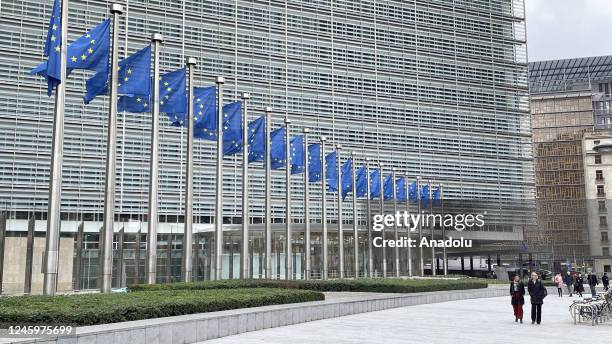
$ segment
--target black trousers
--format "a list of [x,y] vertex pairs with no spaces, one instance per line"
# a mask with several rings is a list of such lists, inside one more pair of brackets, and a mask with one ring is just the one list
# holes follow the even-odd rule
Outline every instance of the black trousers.
[[531,307],[531,318],[532,322],[537,322],[535,323],[540,324],[541,320],[542,304],[532,304]]

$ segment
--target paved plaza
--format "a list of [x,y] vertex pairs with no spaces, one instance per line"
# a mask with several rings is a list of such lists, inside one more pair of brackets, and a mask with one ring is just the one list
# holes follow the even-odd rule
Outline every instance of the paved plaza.
[[558,344],[585,342],[604,342],[612,337],[612,321],[594,327],[586,324],[574,325],[567,306],[576,298],[558,298],[550,292],[543,307],[543,319],[541,325],[532,325],[530,319],[530,310],[529,297],[526,297],[525,315],[524,324],[515,323],[509,297],[502,297],[456,301],[399,308],[353,315],[245,333],[204,342],[208,344],[251,343],[288,343],[295,344],[302,343],[331,344],[354,343],[428,343],[472,343],[498,343],[532,339],[539,344],[551,343]]

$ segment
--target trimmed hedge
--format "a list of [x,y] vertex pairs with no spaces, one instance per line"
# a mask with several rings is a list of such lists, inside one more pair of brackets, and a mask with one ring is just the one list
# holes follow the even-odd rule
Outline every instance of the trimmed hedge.
[[402,279],[364,278],[362,279],[322,280],[296,280],[292,281],[256,279],[238,280],[203,281],[197,282],[144,285],[146,284],[128,286],[130,290],[138,291],[149,290],[196,290],[219,289],[250,288],[273,288],[300,289],[320,291],[376,292],[383,293],[407,293],[487,288],[488,282],[476,279],[460,279],[456,280],[436,279],[416,279],[406,280]]
[[163,290],[108,294],[91,294],[60,296],[31,296],[3,297],[0,301],[0,324],[4,326],[32,324],[59,325],[92,325],[172,316],[280,304],[324,300],[324,295],[318,292],[305,290],[271,289],[267,288],[251,289],[217,290]]

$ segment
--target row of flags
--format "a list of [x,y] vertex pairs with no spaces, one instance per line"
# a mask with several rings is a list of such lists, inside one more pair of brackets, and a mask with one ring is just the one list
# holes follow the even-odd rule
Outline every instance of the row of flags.
[[[108,94],[110,33],[109,20],[105,20],[68,46],[68,70],[83,69],[97,71],[86,83],[85,103],[92,102],[98,95]],[[123,112],[140,113],[151,112],[151,48],[150,44],[119,62],[118,76],[118,111]],[[173,126],[186,127],[187,98],[186,69],[182,68],[162,75],[159,81],[160,98],[160,111],[166,114]],[[216,103],[216,86],[194,87],[194,138],[216,141],[217,114]],[[405,177],[396,178],[396,191],[394,195],[392,177],[391,173],[383,179],[382,193],[385,200],[397,199],[397,201],[432,201],[439,204],[441,193],[440,185],[430,193],[429,185],[424,185],[417,193],[417,182],[413,181],[406,190],[407,181]],[[242,101],[236,101],[223,106],[223,156],[229,156],[242,152]],[[33,72],[47,78],[49,89],[61,81],[58,77],[56,56],[57,50],[53,44],[58,40],[57,0],[54,7],[45,50],[49,60],[34,68]],[[248,142],[249,162],[263,162],[265,155],[265,116],[261,116],[248,124],[249,137]],[[271,144],[270,155],[272,169],[281,169],[285,167],[286,146],[285,141],[288,135],[284,126],[272,131],[270,135]],[[290,139],[291,159],[291,174],[302,174],[305,168],[304,155],[304,136],[297,136]],[[321,148],[319,143],[309,144],[308,153],[309,182],[321,182]],[[326,177],[328,192],[338,192],[338,155],[335,151],[326,155]],[[353,157],[347,159],[341,167],[341,182],[343,199],[352,191],[352,171]],[[380,171],[376,169],[370,172],[370,199],[376,199],[381,195]],[[366,165],[357,169],[356,178],[357,197],[366,197]]]
[[[187,67],[159,75],[158,61],[153,61],[154,71],[152,76],[152,60],[158,60],[159,38],[152,38],[153,42],[113,65],[111,61],[117,61],[117,41],[111,43],[111,23],[116,30],[121,6],[113,5],[112,10],[115,20],[104,20],[66,47],[66,77],[75,69],[88,70],[95,73],[86,81],[84,103],[88,104],[101,95],[117,95],[117,104],[111,104],[109,112],[109,129],[116,125],[116,112],[153,113],[152,126],[152,148],[157,146],[157,112],[165,113],[172,126],[192,129],[192,135],[188,135],[188,153],[192,150],[192,138],[217,142],[217,191],[222,181],[222,157],[243,153],[243,195],[248,201],[248,164],[269,161],[270,169],[286,169],[287,181],[287,217],[290,217],[290,176],[308,172],[308,183],[323,182],[322,190],[336,194],[343,199],[350,193],[359,198],[386,200],[425,202],[432,206],[441,203],[441,186],[431,190],[431,184],[420,185],[418,179],[410,183],[406,177],[395,178],[395,172],[382,177],[382,170],[363,165],[353,172],[356,167],[352,155],[342,163],[338,150],[325,154],[322,143],[308,144],[304,135],[290,137],[288,118],[285,126],[270,130],[269,116],[264,115],[246,123],[248,94],[243,94],[243,100],[224,104],[220,78],[215,86],[193,87],[193,62],[187,62]],[[67,10],[61,0],[54,0],[44,51],[47,60],[34,68],[31,72],[46,78],[49,97],[56,88],[56,96],[63,101],[62,74],[62,31],[62,12]],[[114,208],[114,148],[108,148],[105,197],[105,246],[112,243]],[[149,206],[149,219],[156,219],[157,207],[156,149],[152,149]],[[112,273],[112,250],[105,248],[102,269],[103,276],[102,290],[110,293],[110,277]],[[156,254],[148,249],[157,246],[156,242],[147,242],[148,283],[155,283]],[[222,227],[218,219],[215,225],[216,245],[216,274],[219,279],[222,252]],[[191,254],[191,245],[184,243],[184,276],[190,276],[191,268],[187,263]],[[248,202],[245,202],[243,230],[243,242],[248,242]],[[215,212],[217,219],[222,217],[222,193],[218,191]],[[149,221],[150,240],[156,240],[156,220]],[[289,252],[291,243],[290,218],[287,224],[286,247]],[[115,147],[115,130],[109,130],[109,147]],[[58,232],[58,225],[48,221],[48,233]],[[47,293],[47,280],[54,280],[47,270],[45,277],[45,293]],[[191,207],[186,205],[186,218],[192,218]],[[290,276],[290,261],[287,254],[286,275]],[[192,230],[185,220],[185,238]],[[63,113],[56,107],[56,118],[63,119]],[[187,165],[192,166],[192,155],[187,153]],[[154,90],[158,90],[156,104],[152,104]],[[186,204],[190,204],[191,191],[187,190]],[[266,227],[266,236],[271,238],[271,228]],[[271,242],[266,242],[266,252],[271,251]],[[59,208],[50,209],[50,213],[59,213]],[[51,187],[49,193],[61,192]],[[54,147],[58,144],[54,130]],[[267,253],[266,266],[271,264]],[[54,252],[47,248],[46,256]],[[192,175],[188,166],[187,178]],[[110,75],[117,76],[116,83]]]

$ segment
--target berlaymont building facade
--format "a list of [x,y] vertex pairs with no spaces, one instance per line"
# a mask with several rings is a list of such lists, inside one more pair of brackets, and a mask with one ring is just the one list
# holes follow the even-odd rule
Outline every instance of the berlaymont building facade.
[[[162,32],[161,73],[180,68],[186,56],[197,57],[196,85],[212,85],[216,76],[225,76],[225,101],[237,100],[242,92],[250,92],[250,120],[262,114],[265,106],[273,107],[273,128],[281,125],[286,114],[292,121],[292,135],[310,127],[311,142],[325,135],[331,144],[343,144],[342,159],[355,150],[358,165],[368,157],[406,175],[444,185],[444,199],[485,200],[492,210],[484,229],[461,233],[485,249],[519,247],[525,225],[533,224],[533,208],[517,206],[535,196],[527,79],[525,17],[523,0],[417,0],[412,1],[338,0],[324,1],[162,0],[158,1],[117,1],[126,9],[121,18],[120,57],[130,54],[149,43],[151,33]],[[2,284],[4,292],[40,292],[42,279],[40,269],[46,226],[53,99],[46,96],[46,85],[28,71],[40,62],[52,1],[9,0],[0,2],[0,200],[3,254]],[[90,289],[98,286],[98,239],[102,223],[108,101],[103,97],[86,106],[81,101],[87,74],[76,70],[67,84],[62,196],[59,289]],[[114,287],[144,280],[151,114],[120,114],[118,126]],[[158,282],[177,280],[180,274],[186,131],[169,125],[164,116],[160,137]],[[210,278],[210,240],[213,229],[215,148],[212,142],[196,140],[194,184],[195,279]],[[241,207],[240,157],[224,160],[224,278],[237,277]],[[251,165],[251,273],[256,277],[261,274],[262,224],[264,217],[264,174],[260,163]],[[110,1],[70,0],[69,42],[107,16]],[[274,275],[283,275],[284,171],[273,173]],[[294,228],[294,271],[300,279],[303,242],[303,177],[292,177],[292,209]],[[313,276],[320,267],[321,187],[312,186],[310,213],[313,225]],[[337,243],[335,197],[328,195],[330,230],[330,272],[333,277]],[[346,230],[352,226],[352,209],[348,202],[344,209]],[[364,199],[358,206],[360,230],[365,231]],[[347,231],[346,239],[347,256],[356,240]],[[356,244],[367,247],[365,234]],[[381,270],[379,258],[375,269]]]

